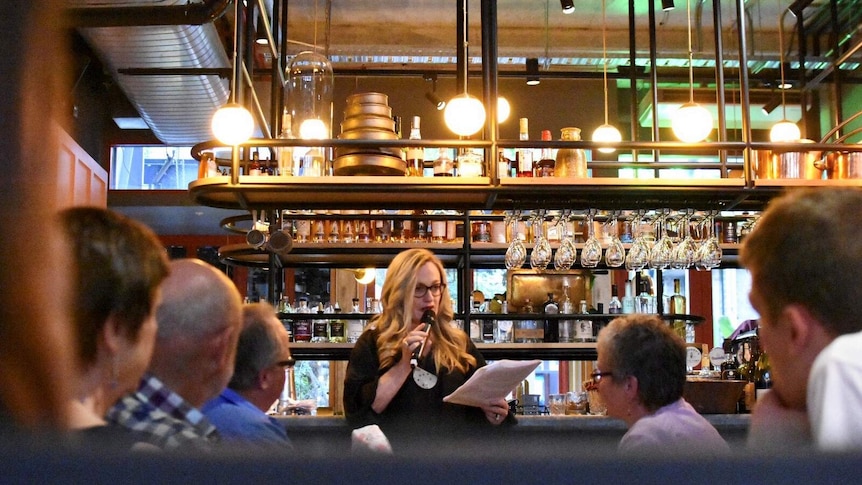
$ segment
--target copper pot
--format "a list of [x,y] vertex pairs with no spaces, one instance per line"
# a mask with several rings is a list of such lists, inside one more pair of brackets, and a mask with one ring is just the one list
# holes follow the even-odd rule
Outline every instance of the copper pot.
[[[818,151],[800,151],[798,152],[784,152],[778,153],[777,178],[792,179],[801,179],[814,180],[823,178],[822,164],[818,162],[822,153]],[[802,142],[814,143],[812,140],[799,140]]]
[[830,152],[819,162],[820,166],[826,173],[827,179],[853,179],[862,178],[862,153],[858,152]]
[[755,178],[760,179],[772,179],[777,178],[778,172],[778,154],[774,153],[770,150],[756,150],[752,152],[752,162]]

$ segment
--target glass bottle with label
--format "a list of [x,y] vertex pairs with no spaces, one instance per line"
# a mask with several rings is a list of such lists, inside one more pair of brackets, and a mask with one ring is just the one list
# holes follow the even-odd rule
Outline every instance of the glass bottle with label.
[[[513,320],[497,320],[495,342],[500,343],[508,343],[513,342]],[[504,315],[508,313],[508,302],[504,299],[501,303],[501,309],[500,313]]]
[[482,319],[476,318],[480,312],[480,302],[475,301],[471,294],[469,303],[471,308],[470,331],[470,337],[473,342],[482,342]]
[[625,292],[622,299],[622,313],[627,314],[635,313],[635,300],[633,296],[632,283],[631,281],[626,281],[625,286]]
[[619,314],[623,313],[622,308],[622,304],[618,296],[617,285],[612,285],[612,295],[608,305],[608,314]]
[[[681,294],[681,279],[673,279],[674,291],[670,298],[670,303],[669,314],[680,315],[687,313],[686,297]],[[675,319],[671,321],[671,328],[686,342],[693,342],[693,334],[691,340],[688,339],[686,329],[687,325],[685,319]]]
[[[542,326],[539,320],[530,319],[520,320],[515,321],[515,327],[514,334],[515,342],[520,343],[538,343],[542,342],[544,338],[544,334]],[[528,314],[536,313],[530,299],[525,299],[524,303],[519,313]]]
[[323,176],[324,166],[325,161],[323,153],[319,147],[311,147],[302,157],[300,171],[302,176],[317,177]]
[[252,154],[252,158],[251,162],[249,166],[249,171],[248,175],[253,176],[261,176],[261,167],[258,152],[255,150]]
[[[555,319],[545,319],[544,326],[544,342],[553,343],[558,342],[559,334],[559,320]],[[559,303],[555,300],[554,293],[548,292],[548,299],[543,304],[543,313],[547,315],[557,315],[559,312]]]
[[309,307],[307,298],[303,297],[299,299],[299,306],[296,313],[308,315],[305,317],[294,320],[294,340],[297,342],[309,342],[312,337],[312,323],[309,315],[312,311]]
[[[278,152],[278,166],[277,175],[284,176],[291,176],[294,174],[293,147],[279,147]],[[282,117],[282,130],[279,138],[285,140],[294,139],[291,127],[292,119],[287,108],[285,106]]]
[[433,175],[436,177],[450,177],[454,176],[454,163],[448,154],[448,149],[440,149],[438,157],[433,161]]
[[346,343],[346,322],[341,316],[342,311],[337,301],[331,306],[334,313],[330,318],[329,323],[329,342],[334,343]]
[[[533,153],[531,148],[523,147],[516,152],[517,164],[518,168],[517,173],[517,177],[533,177]],[[529,140],[528,119],[526,118],[519,118],[519,140],[524,141]]]
[[[559,320],[558,339],[559,343],[569,343],[574,342],[575,333],[574,320],[569,319]],[[569,296],[569,286],[564,284],[563,288],[564,296],[564,300],[561,305],[560,309],[560,313],[569,315],[574,313],[574,305]]]
[[[539,161],[536,162],[536,177],[553,177],[554,175],[555,166],[556,162],[553,156],[553,148],[542,148],[540,152],[541,153]],[[541,141],[551,141],[552,139],[550,130],[543,130],[541,133]]]
[[324,305],[321,301],[318,305],[317,316],[313,321],[312,326],[312,335],[311,342],[316,343],[326,343],[329,339],[329,319],[324,314]]
[[[594,341],[592,320],[584,318],[581,318],[575,321],[575,342],[590,342]],[[588,315],[588,308],[586,300],[580,300],[578,314],[581,315]]]
[[[422,177],[424,170],[424,149],[420,147],[408,147],[406,151],[407,172],[407,176]],[[420,116],[413,116],[409,138],[411,140],[421,140],[420,125]]]
[[[347,323],[347,343],[355,343],[364,330],[365,320],[363,319],[352,317]],[[359,306],[360,298],[352,298],[352,308],[350,313],[354,315],[362,313]]]

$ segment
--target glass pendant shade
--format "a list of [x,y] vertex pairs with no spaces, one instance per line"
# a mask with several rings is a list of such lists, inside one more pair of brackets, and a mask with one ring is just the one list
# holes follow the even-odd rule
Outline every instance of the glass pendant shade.
[[497,117],[498,123],[502,123],[507,120],[510,114],[511,110],[510,104],[506,98],[502,97],[498,97],[497,110]]
[[228,103],[217,110],[213,116],[211,122],[211,129],[216,139],[229,146],[238,145],[247,141],[252,135],[254,128],[254,122],[251,113],[244,107],[236,103]]
[[786,119],[784,119],[776,123],[770,130],[770,140],[773,142],[790,142],[799,140],[801,137],[801,133],[799,127],[794,123]]
[[444,119],[448,128],[456,134],[460,136],[469,136],[475,134],[483,127],[485,120],[485,110],[480,100],[465,93],[455,97],[447,103],[444,113]]
[[[592,141],[597,142],[620,142],[622,138],[621,134],[617,128],[609,124],[604,124],[595,129],[592,135]],[[599,148],[598,150],[603,153],[612,153],[616,150],[612,148]]]
[[305,51],[298,54],[291,60],[286,70],[285,104],[292,121],[292,131],[299,134],[301,138],[319,139],[331,137],[332,115],[332,106],[334,79],[332,64],[325,56],[311,51]]
[[677,138],[684,142],[691,143],[699,142],[705,139],[712,130],[713,126],[712,116],[708,110],[697,103],[691,102],[683,104],[673,115],[672,120],[672,129]]

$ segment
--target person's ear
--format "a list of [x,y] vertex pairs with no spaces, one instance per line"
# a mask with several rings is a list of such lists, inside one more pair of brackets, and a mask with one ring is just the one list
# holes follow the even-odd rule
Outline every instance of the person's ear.
[[628,376],[623,379],[622,385],[625,395],[629,400],[637,400],[638,392],[639,385],[637,377],[633,376]]
[[110,355],[116,355],[126,339],[126,333],[120,324],[115,314],[108,315],[108,317],[103,326],[100,336],[101,343]]
[[257,380],[257,387],[262,390],[268,389],[274,385],[272,374],[272,366],[270,366],[258,372],[256,382]]
[[789,342],[793,350],[798,353],[804,349],[809,343],[813,333],[816,330],[814,326],[820,324],[817,320],[813,318],[808,310],[799,305],[792,304],[787,306],[782,310],[781,317],[783,324],[788,326],[788,336]]

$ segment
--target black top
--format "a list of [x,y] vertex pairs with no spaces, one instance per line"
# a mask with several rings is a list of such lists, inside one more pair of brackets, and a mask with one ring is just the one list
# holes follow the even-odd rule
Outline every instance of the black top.
[[[468,340],[466,351],[476,358],[477,364],[470,367],[466,373],[443,369],[436,385],[430,389],[422,389],[416,383],[410,375],[384,411],[378,414],[370,408],[375,397],[380,376],[390,369],[379,369],[377,342],[379,330],[369,329],[363,333],[354,346],[347,369],[344,388],[344,405],[347,421],[354,428],[377,423],[397,451],[398,442],[430,435],[449,436],[453,433],[471,434],[480,429],[490,430],[495,428],[486,418],[481,408],[442,402],[443,398],[462,385],[480,367],[484,366],[486,362],[473,343]],[[434,355],[430,354],[420,359],[419,366],[432,373],[436,373]],[[514,419],[510,417],[507,421],[514,424]]]

